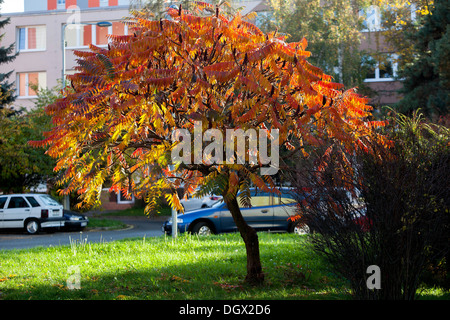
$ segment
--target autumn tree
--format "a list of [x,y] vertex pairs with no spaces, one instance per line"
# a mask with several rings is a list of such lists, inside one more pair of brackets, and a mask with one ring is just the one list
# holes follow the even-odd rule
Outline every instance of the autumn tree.
[[[106,180],[112,184],[109,190],[146,199],[148,212],[152,211],[164,189],[170,191],[165,195],[172,207],[183,210],[176,191],[183,183],[186,194],[202,195],[215,190],[220,191],[243,239],[247,254],[247,282],[260,283],[264,280],[260,259],[257,232],[244,221],[239,205],[249,207],[249,188],[251,184],[262,190],[277,192],[270,175],[261,174],[260,169],[269,169],[256,149],[248,149],[243,156],[233,144],[232,156],[222,161],[214,158],[213,152],[206,154],[206,149],[215,138],[204,139],[200,153],[195,152],[179,154],[183,161],[173,161],[172,154],[182,141],[173,137],[173,133],[183,130],[187,135],[199,130],[202,135],[208,129],[216,129],[225,136],[226,130],[236,130],[277,133],[279,140],[267,139],[269,151],[275,141],[293,151],[304,151],[304,145],[317,146],[325,136],[334,139],[341,148],[363,147],[368,131],[381,123],[365,121],[371,110],[366,99],[356,94],[354,90],[342,90],[343,85],[331,82],[331,77],[309,63],[306,38],[294,43],[287,43],[284,36],[274,32],[264,33],[237,13],[233,16],[224,14],[211,5],[199,2],[193,11],[169,8],[170,19],[148,20],[137,13],[126,20],[131,34],[122,36],[110,35],[110,43],[107,48],[91,46],[91,51],[74,51],[78,58],[77,73],[68,77],[71,85],[64,89],[63,97],[45,109],[52,116],[55,126],[42,141],[30,142],[35,146],[48,146],[48,154],[57,159],[55,170],[63,172],[64,195],[76,190],[79,195],[79,206],[100,204],[100,193]],[[249,161],[256,153],[258,161]],[[243,195],[238,203],[238,191]]]

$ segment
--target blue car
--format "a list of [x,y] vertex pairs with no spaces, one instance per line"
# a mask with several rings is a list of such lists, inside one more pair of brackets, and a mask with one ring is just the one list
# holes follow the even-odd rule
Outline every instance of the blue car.
[[[308,233],[307,226],[303,227],[301,225],[291,222],[288,218],[296,213],[296,206],[297,200],[291,189],[287,188],[280,188],[281,195],[261,191],[251,190],[252,195],[251,200],[252,207],[248,208],[243,207],[240,209],[244,218],[249,225],[258,230],[282,231],[300,233]],[[178,214],[177,223],[179,233],[188,232],[195,234],[204,235],[224,233],[237,231],[237,228],[229,210],[223,201],[219,201],[208,208],[196,210],[183,214]],[[170,234],[172,231],[172,219],[165,221],[162,227],[162,231]],[[238,195],[238,204],[240,202]]]

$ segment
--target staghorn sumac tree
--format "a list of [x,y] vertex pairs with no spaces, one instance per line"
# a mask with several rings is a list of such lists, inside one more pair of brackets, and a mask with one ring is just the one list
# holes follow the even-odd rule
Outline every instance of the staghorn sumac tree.
[[74,51],[78,57],[77,74],[68,77],[70,84],[64,91],[64,96],[45,110],[53,117],[55,126],[42,141],[30,142],[37,146],[48,146],[48,154],[58,159],[55,169],[63,172],[61,192],[65,194],[75,191],[79,194],[80,205],[99,205],[101,188],[108,179],[112,191],[143,198],[147,201],[147,212],[153,209],[164,190],[169,192],[165,195],[172,207],[183,211],[176,190],[183,184],[186,193],[206,194],[214,190],[221,192],[246,246],[247,258],[247,283],[261,283],[264,278],[261,266],[257,232],[243,220],[236,194],[242,191],[241,205],[248,206],[251,183],[263,191],[278,192],[270,175],[262,176],[259,169],[265,165],[260,161],[248,162],[251,149],[245,154],[245,163],[215,162],[171,162],[172,150],[180,143],[171,136],[178,128],[193,133],[195,121],[202,121],[202,132],[211,127],[224,133],[228,129],[278,130],[279,144],[295,151],[304,149],[304,145],[319,146],[322,136],[333,137],[344,149],[361,145],[369,130],[382,123],[363,120],[371,114],[366,99],[356,94],[354,90],[342,91],[342,85],[331,82],[331,78],[308,62],[307,42],[287,43],[285,37],[274,32],[265,34],[238,13],[232,16],[221,14],[218,7],[198,2],[194,11],[169,8],[167,12],[171,18],[152,21],[137,13],[125,21],[131,31],[129,35],[119,36],[109,35],[110,42],[107,48],[91,46],[91,51]]

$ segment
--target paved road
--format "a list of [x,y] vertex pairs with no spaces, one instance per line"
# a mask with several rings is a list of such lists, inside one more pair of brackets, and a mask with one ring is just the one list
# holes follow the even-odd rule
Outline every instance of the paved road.
[[62,245],[69,245],[71,241],[106,242],[128,238],[139,237],[139,238],[159,236],[163,235],[161,228],[163,221],[147,219],[147,218],[128,218],[120,219],[130,227],[122,230],[97,230],[79,232],[79,231],[48,233],[42,232],[36,235],[29,235],[19,230],[2,230],[0,233],[0,250],[19,249],[37,247],[39,246],[46,247]]

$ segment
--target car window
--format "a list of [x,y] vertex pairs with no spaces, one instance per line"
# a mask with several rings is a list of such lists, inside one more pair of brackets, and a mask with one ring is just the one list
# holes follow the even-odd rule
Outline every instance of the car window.
[[287,204],[294,203],[297,201],[291,197],[286,197],[282,195],[281,197],[278,197],[278,203],[276,204]]
[[268,194],[260,194],[252,197],[251,200],[252,207],[269,206],[270,204],[270,195]]
[[33,208],[34,207],[39,207],[40,205],[37,201],[33,196],[27,196],[26,198]]
[[275,199],[275,205],[280,205],[294,203],[296,202],[296,198],[295,200],[294,195],[289,192],[282,191],[281,195],[274,195]]
[[0,209],[3,209],[7,199],[7,197],[0,197]]
[[[251,198],[251,203],[252,207],[256,207],[267,206],[271,205],[270,200],[271,202],[271,194],[266,192],[257,192],[255,195],[254,191]],[[241,205],[240,196],[238,196],[238,203],[240,207],[242,207]]]
[[11,197],[10,201],[8,205],[8,209],[17,208],[24,208],[29,207],[29,206],[23,197],[19,197],[15,196],[17,197]]
[[55,206],[59,206],[60,204],[54,199],[48,195],[41,195],[40,198],[44,203],[46,205]]

